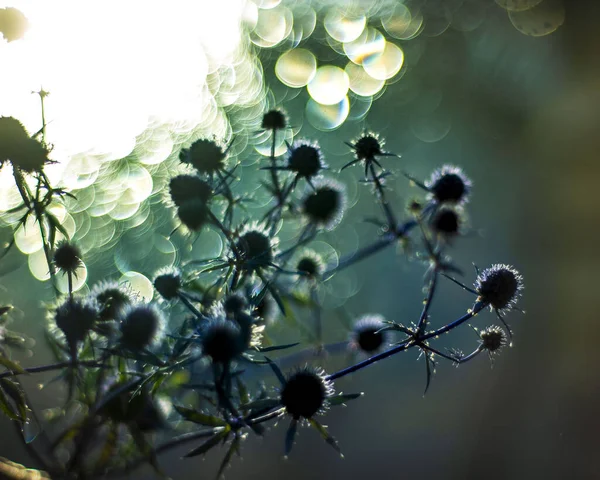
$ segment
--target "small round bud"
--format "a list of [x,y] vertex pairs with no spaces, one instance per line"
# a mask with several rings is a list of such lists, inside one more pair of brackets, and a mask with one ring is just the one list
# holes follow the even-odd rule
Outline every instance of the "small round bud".
[[254,268],[267,267],[273,262],[274,258],[273,246],[268,235],[261,230],[252,228],[246,231],[240,235],[236,243],[236,247],[239,254],[246,267],[250,269]]
[[209,218],[209,209],[207,204],[197,199],[189,200],[182,203],[178,208],[177,215],[182,224],[184,225],[192,231],[199,231],[205,226]]
[[105,321],[116,320],[124,309],[133,302],[133,294],[129,289],[114,282],[101,282],[93,287],[89,296],[99,305],[99,321]]
[[132,351],[141,351],[160,341],[164,330],[165,320],[162,312],[153,305],[137,305],[130,306],[122,313],[120,326],[121,336],[121,344],[126,348]]
[[199,139],[192,143],[190,147],[186,149],[182,149],[179,156],[181,162],[191,164],[199,173],[212,175],[225,168],[227,154],[219,144],[213,139]]
[[257,317],[263,320],[264,322],[269,323],[274,321],[277,315],[279,310],[276,302],[270,293],[266,293],[255,306],[252,312],[252,316]]
[[291,415],[294,419],[304,418],[308,419],[312,418],[315,414],[323,412],[327,404],[327,400],[333,393],[333,386],[326,378],[323,371],[314,369],[309,367],[305,367],[290,375],[287,380],[281,391],[281,403],[286,409],[287,413]]
[[227,295],[223,301],[223,308],[226,315],[230,317],[234,316],[247,308],[248,304],[245,298],[241,294],[237,293],[232,293]]
[[344,211],[346,203],[345,193],[341,184],[335,181],[329,180],[324,180],[319,182],[315,182],[315,188],[309,190],[302,201],[303,212],[310,222],[329,230],[335,228],[341,221]]
[[194,200],[198,200],[206,205],[213,195],[213,190],[210,184],[196,175],[183,174],[172,178],[169,184],[169,193],[174,204],[179,207],[187,201]]
[[279,130],[283,129],[287,126],[287,122],[285,114],[280,110],[274,109],[267,112],[263,115],[262,124],[262,128],[268,130]]
[[213,362],[222,363],[226,363],[232,360],[244,351],[244,343],[239,326],[236,322],[222,318],[214,318],[204,325],[201,331],[201,344],[203,353],[211,358]]
[[299,256],[297,262],[296,266],[296,270],[302,275],[309,278],[313,279],[319,276],[323,273],[324,267],[322,258],[315,252],[311,250],[306,250]]
[[316,176],[324,167],[321,150],[318,145],[304,140],[301,140],[293,144],[289,151],[287,162],[287,166],[290,171],[295,172],[299,177],[311,178]]
[[387,342],[388,335],[380,330],[385,327],[384,318],[380,315],[374,314],[370,314],[362,317],[356,322],[353,328],[352,336],[353,344],[364,353],[371,354],[381,349]]
[[507,335],[501,327],[497,326],[491,326],[480,331],[480,335],[481,343],[482,347],[491,353],[497,352],[507,345],[508,343]]
[[471,186],[471,182],[464,174],[460,168],[448,165],[445,165],[433,173],[429,181],[426,185],[434,199],[439,203],[459,203],[465,201],[470,191]]
[[56,267],[64,272],[73,273],[82,265],[81,254],[79,248],[72,243],[67,241],[62,241],[57,246],[53,255],[53,260]]
[[99,310],[96,301],[86,301],[73,298],[69,298],[57,308],[54,317],[56,325],[65,335],[68,344],[73,347],[78,343],[84,340],[89,331],[93,328],[95,322],[98,318]]
[[369,160],[373,159],[377,156],[383,154],[382,147],[384,143],[377,134],[371,132],[367,132],[357,139],[353,144],[353,148],[357,159],[362,160]]
[[435,212],[430,223],[432,230],[436,233],[444,237],[452,237],[459,234],[463,221],[459,211],[453,208],[444,207]]
[[154,287],[160,296],[166,300],[171,300],[178,297],[178,294],[183,282],[181,272],[179,269],[173,268],[167,268],[158,272],[153,283]]
[[501,310],[512,307],[517,301],[523,286],[522,276],[511,266],[503,264],[495,264],[488,268],[482,271],[475,282],[475,289],[479,296],[480,301],[489,304],[494,310]]

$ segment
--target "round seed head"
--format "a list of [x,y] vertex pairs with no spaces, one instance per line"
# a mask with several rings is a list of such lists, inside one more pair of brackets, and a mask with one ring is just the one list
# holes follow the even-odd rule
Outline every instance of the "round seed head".
[[209,218],[209,209],[206,203],[198,199],[184,201],[178,208],[177,215],[182,224],[184,225],[192,231],[199,231],[205,226]]
[[333,393],[333,387],[331,382],[327,381],[324,372],[306,367],[290,375],[287,380],[281,391],[281,403],[286,409],[287,413],[296,419],[304,418],[309,419],[318,413],[322,413],[327,405],[327,400]]
[[178,293],[183,281],[181,271],[175,268],[168,268],[158,272],[153,283],[154,287],[161,297],[168,301],[178,297]]
[[210,357],[213,361],[219,363],[226,363],[232,360],[244,351],[244,343],[239,325],[235,322],[224,318],[215,318],[206,323],[201,330],[201,345],[204,354]]
[[470,191],[471,186],[471,182],[464,174],[460,168],[448,165],[445,165],[433,173],[430,180],[426,184],[433,198],[440,203],[460,203],[465,201]]
[[227,295],[223,301],[223,309],[225,313],[229,318],[245,310],[248,306],[246,298],[242,295],[238,293],[232,293]]
[[262,124],[262,128],[268,130],[279,130],[284,129],[287,125],[287,121],[285,113],[280,110],[274,109],[267,112],[263,115]]
[[507,345],[508,341],[507,336],[503,329],[498,326],[491,326],[486,328],[480,332],[481,345],[485,349],[490,353],[497,352]]
[[522,276],[511,266],[503,264],[495,264],[488,268],[482,271],[475,282],[475,289],[479,296],[480,301],[489,304],[494,310],[502,310],[511,307],[515,305],[523,287]]
[[273,248],[270,237],[264,232],[257,228],[251,228],[242,233],[239,237],[236,243],[236,247],[241,257],[242,261],[246,264],[248,268],[257,268],[267,266],[273,262],[274,256]]
[[324,269],[323,259],[315,252],[311,250],[306,250],[299,256],[297,262],[296,266],[296,270],[301,274],[309,278],[315,278],[322,274]]
[[213,190],[210,184],[196,175],[183,174],[172,178],[169,184],[169,193],[174,204],[179,207],[188,200],[198,200],[206,205],[213,195]]
[[70,346],[74,346],[78,343],[84,340],[98,318],[99,310],[96,302],[69,298],[56,309],[55,316],[55,321],[56,325],[65,335],[67,342]]
[[124,308],[131,304],[133,300],[132,292],[125,287],[120,285],[115,282],[103,282],[94,286],[89,296],[99,304],[99,321],[105,321],[116,320],[120,315]]
[[324,167],[321,150],[317,143],[312,143],[302,140],[294,143],[289,151],[287,162],[287,166],[290,171],[295,172],[299,177],[311,178],[316,176]]
[[56,267],[64,272],[73,273],[82,265],[80,249],[77,246],[70,242],[66,241],[62,241],[57,246],[53,255],[53,260]]
[[255,306],[252,312],[252,316],[257,317],[261,319],[266,323],[270,323],[274,321],[277,315],[278,311],[278,307],[276,302],[273,298],[271,294],[267,293],[266,292]]
[[384,319],[381,315],[373,314],[362,316],[355,324],[352,333],[352,339],[354,344],[363,352],[369,354],[378,351],[387,341],[387,333],[379,330],[385,327]]
[[179,156],[181,162],[191,164],[199,173],[212,175],[225,168],[227,154],[219,144],[213,139],[198,139],[187,149],[182,149]]
[[0,117],[0,166],[4,161],[11,160],[13,157],[18,156],[23,144],[27,142],[29,139],[28,133],[20,122],[16,119],[12,117]]
[[160,341],[164,332],[165,324],[165,320],[162,312],[153,305],[141,305],[129,306],[122,312],[120,328],[121,334],[121,344],[126,348],[132,351],[140,351],[145,349]]
[[444,207],[435,212],[430,224],[433,231],[442,236],[451,237],[459,234],[463,221],[460,211],[454,208]]
[[343,216],[346,203],[345,193],[341,184],[331,180],[316,182],[314,191],[312,187],[307,193],[302,201],[303,212],[310,222],[329,230],[331,230],[339,224]]
[[358,138],[353,144],[353,148],[357,159],[362,160],[374,159],[377,156],[383,154],[382,147],[384,145],[384,141],[376,134],[371,132],[367,132]]

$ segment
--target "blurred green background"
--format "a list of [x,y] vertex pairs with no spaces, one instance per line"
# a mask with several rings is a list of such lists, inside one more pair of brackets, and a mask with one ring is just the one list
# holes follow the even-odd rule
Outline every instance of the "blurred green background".
[[[519,32],[497,4],[484,1],[463,2],[475,8],[485,4],[485,18],[478,27],[467,32],[451,26],[441,34],[399,42],[405,53],[406,72],[374,100],[367,116],[325,133],[305,121],[306,92],[285,96],[273,70],[279,50],[255,48],[274,102],[283,97],[293,125],[302,125],[298,136],[320,140],[330,167],[337,168],[349,159],[344,143],[368,127],[387,139],[386,149],[402,154],[402,158],[386,160],[388,168],[425,179],[433,169],[447,162],[461,165],[474,182],[472,201],[468,205],[471,233],[456,242],[451,255],[465,271],[466,284],[474,278],[471,261],[482,267],[498,262],[516,265],[525,278],[525,291],[520,305],[528,314],[511,313],[508,319],[515,332],[515,344],[496,359],[492,369],[486,357],[457,368],[441,362],[428,393],[424,398],[425,366],[411,350],[337,382],[337,391],[365,391],[365,395],[344,408],[331,410],[323,420],[341,444],[345,457],[342,461],[311,429],[302,429],[290,459],[282,460],[284,421],[261,440],[251,435],[243,445],[243,461],[235,460],[226,478],[394,478],[417,476],[456,479],[525,479],[600,478],[597,433],[600,423],[597,408],[599,394],[597,304],[599,209],[596,189],[599,181],[600,121],[600,5],[590,1],[564,1],[565,23],[548,36],[535,37]],[[399,322],[411,322],[421,309],[423,266],[389,249],[349,270],[344,307],[355,316],[375,311]],[[0,278],[0,298],[21,310],[12,326],[40,339],[43,326],[39,298],[49,298],[47,286],[32,279],[26,265]],[[376,229],[359,221],[378,212],[365,186],[358,186],[359,199],[340,228],[322,239],[342,251],[357,238],[365,245]],[[161,456],[161,463],[170,476],[185,479],[213,476],[223,455],[211,450],[206,459],[179,460],[186,448]],[[434,325],[455,318],[471,305],[472,297],[449,282],[443,282],[431,313]],[[422,141],[414,131],[431,101],[440,103],[436,110],[452,128],[439,141]],[[32,466],[8,422],[1,419],[0,455]],[[396,209],[401,212],[407,200],[421,193],[399,175],[392,181]],[[477,342],[473,332],[466,326],[441,342],[468,350]],[[328,339],[346,339],[347,333],[331,308],[326,316]],[[337,61],[316,33],[304,47]],[[44,390],[33,395],[41,408],[54,407],[52,395]],[[33,366],[49,358],[40,341],[34,357],[22,361]],[[474,324],[494,323],[492,313],[480,314]],[[358,182],[360,171],[351,171],[342,178]],[[141,469],[133,478],[150,478],[150,469]],[[98,269],[89,278],[97,281],[107,270]],[[332,359],[338,367],[349,359]],[[33,390],[37,379],[26,380]]]

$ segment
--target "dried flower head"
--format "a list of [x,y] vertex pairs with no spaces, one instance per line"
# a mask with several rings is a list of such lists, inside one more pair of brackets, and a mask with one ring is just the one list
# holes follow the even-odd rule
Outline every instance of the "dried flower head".
[[267,112],[263,115],[262,123],[261,125],[263,129],[276,131],[284,129],[287,125],[287,121],[285,113],[281,110],[277,109],[274,109]]
[[99,312],[98,304],[92,300],[85,300],[74,298],[69,298],[59,306],[55,312],[54,318],[56,325],[65,335],[67,342],[72,349],[76,348],[76,345],[84,340],[98,318]]
[[200,173],[205,174],[212,175],[224,169],[226,165],[227,151],[213,139],[199,139],[192,143],[191,147],[182,149],[179,156],[180,162],[190,164]]
[[213,194],[213,189],[209,183],[196,175],[187,174],[184,174],[173,177],[170,181],[169,186],[169,191],[172,202],[178,207],[185,203],[186,201],[197,200],[205,204],[209,202]]
[[269,235],[258,226],[254,225],[247,228],[240,233],[235,244],[242,263],[242,267],[251,270],[270,266],[274,260],[275,256],[275,250]]
[[298,257],[296,264],[296,270],[302,275],[310,279],[314,279],[320,276],[324,270],[324,263],[321,256],[312,250],[304,250]]
[[226,316],[230,317],[234,316],[239,313],[240,313],[248,308],[248,303],[246,299],[242,294],[238,293],[231,293],[224,298],[223,303],[223,309],[226,315]]
[[430,220],[431,229],[437,234],[448,239],[459,234],[464,223],[464,215],[461,209],[449,206],[444,206],[436,210]]
[[89,296],[96,301],[99,307],[99,321],[105,321],[116,320],[120,315],[124,308],[131,304],[135,300],[134,295],[130,288],[115,282],[102,282],[95,285],[92,289]]
[[383,316],[376,314],[367,314],[358,319],[354,325],[352,332],[352,344],[361,351],[367,354],[371,354],[380,350],[388,342],[388,336],[385,331],[381,331],[385,326]]
[[289,376],[285,384],[282,388],[280,396],[281,403],[286,409],[287,413],[295,419],[309,419],[317,414],[322,413],[326,410],[328,398],[332,396],[334,392],[333,386],[331,382],[327,380],[323,370],[307,366],[296,371]]
[[507,336],[505,332],[501,327],[497,326],[490,326],[480,331],[481,346],[490,353],[494,353],[499,351],[508,344],[508,340]]
[[67,273],[73,273],[82,265],[81,252],[77,246],[71,242],[65,240],[60,242],[54,251],[53,258],[54,265],[60,270]]
[[377,156],[384,154],[382,148],[385,143],[383,139],[380,139],[378,134],[371,132],[366,132],[358,138],[352,145],[357,160],[369,160],[373,159]]
[[225,363],[229,362],[244,351],[245,347],[241,332],[240,326],[235,322],[222,317],[218,317],[210,320],[203,325],[200,332],[200,342],[203,353],[211,358],[214,362],[221,363]]
[[296,173],[297,177],[302,177],[310,179],[318,175],[325,166],[322,153],[318,144],[303,140],[301,140],[294,143],[289,149],[287,160],[287,169],[292,172]]
[[302,201],[302,208],[303,212],[310,222],[327,230],[331,230],[339,224],[343,216],[346,205],[346,198],[344,188],[339,182],[330,179],[324,180],[324,179],[314,183],[314,189],[310,188],[307,192]]
[[166,300],[171,300],[177,298],[183,282],[181,271],[178,269],[173,267],[170,267],[159,270],[157,273],[153,283],[155,289],[162,298]]
[[475,283],[475,289],[479,297],[480,301],[490,305],[491,308],[499,311],[513,307],[516,303],[523,287],[522,276],[511,266],[503,264],[495,264],[480,273]]
[[434,200],[439,203],[462,203],[466,201],[471,188],[471,182],[464,174],[460,168],[448,165],[445,165],[434,171],[430,179],[426,184],[426,186]]
[[199,231],[208,223],[210,210],[206,203],[198,199],[191,199],[183,202],[178,208],[177,215],[182,224],[190,230],[193,231]]
[[162,313],[156,306],[149,304],[140,304],[127,307],[121,314],[121,322],[120,326],[121,336],[121,345],[132,351],[141,351],[157,343],[162,339],[166,322]]

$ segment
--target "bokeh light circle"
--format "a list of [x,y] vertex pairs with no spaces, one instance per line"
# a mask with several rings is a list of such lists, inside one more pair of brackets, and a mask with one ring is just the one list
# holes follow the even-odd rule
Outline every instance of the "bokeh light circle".
[[395,76],[400,70],[404,62],[404,54],[401,48],[394,44],[386,41],[384,49],[379,55],[367,57],[362,65],[366,73],[373,78],[377,80],[387,80]]
[[343,100],[347,93],[349,88],[349,79],[347,73],[339,67],[327,65],[318,68],[314,77],[308,84],[307,88],[310,95],[315,101],[323,105],[334,105],[339,103]]
[[311,99],[308,99],[305,112],[308,121],[315,129],[322,131],[331,131],[341,126],[347,118],[350,110],[350,103],[347,95],[342,101],[337,104],[329,105],[323,105]]
[[282,54],[277,61],[275,67],[275,72],[278,79],[287,86],[297,88],[306,86],[315,76],[317,69],[317,61],[315,55],[308,50],[301,48],[297,48],[288,51]]
[[326,14],[324,20],[324,26],[328,34],[335,40],[339,42],[350,42],[358,38],[364,30],[366,23],[366,17],[360,14],[352,15],[336,7],[332,7]]

